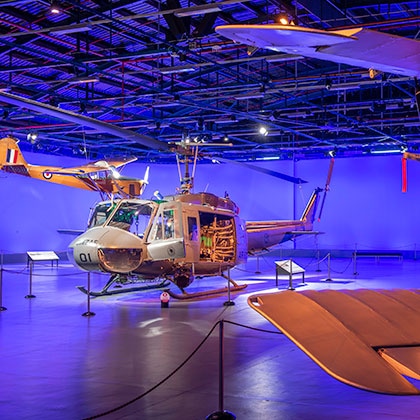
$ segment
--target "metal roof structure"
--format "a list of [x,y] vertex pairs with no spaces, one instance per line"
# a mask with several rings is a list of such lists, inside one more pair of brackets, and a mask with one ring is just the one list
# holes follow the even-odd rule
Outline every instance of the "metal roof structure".
[[[324,30],[362,27],[414,39],[420,37],[420,5],[418,1],[345,0],[295,1],[260,0],[223,0],[216,2],[197,0],[108,0],[62,0],[58,3],[45,0],[1,0],[0,6],[0,127],[2,136],[11,135],[22,140],[22,144],[44,153],[86,155],[93,158],[135,155],[141,161],[164,161],[173,159],[165,145],[188,138],[205,143],[203,150],[213,155],[235,160],[319,158],[333,152],[338,156],[357,156],[400,149],[417,150],[420,145],[420,120],[416,92],[420,88],[413,77],[372,72],[367,69],[254,48],[234,42],[217,34],[214,29],[217,25],[274,23],[285,12],[297,25]],[[221,143],[232,143],[230,147],[215,146]],[[266,129],[265,136],[259,132],[262,124]],[[52,5],[59,8],[58,13],[52,13]]]

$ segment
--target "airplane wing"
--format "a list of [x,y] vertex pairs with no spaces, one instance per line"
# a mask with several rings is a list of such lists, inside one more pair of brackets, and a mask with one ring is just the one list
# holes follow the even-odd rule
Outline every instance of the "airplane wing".
[[347,30],[327,31],[290,25],[272,24],[264,25],[225,25],[216,27],[215,31],[225,37],[244,44],[260,48],[264,48],[280,52],[295,54],[369,69],[373,69],[389,73],[398,74],[414,77],[420,77],[420,42],[415,40],[362,28]]
[[85,175],[101,171],[106,171],[121,167],[136,160],[137,160],[136,156],[131,158],[116,160],[103,160],[92,162],[82,166],[67,168],[55,168],[47,173],[62,175],[73,175],[71,176]]
[[361,290],[310,290],[302,292],[288,291],[250,296],[247,303],[273,324],[328,373],[338,380],[355,387],[374,392],[398,395],[419,395],[420,391],[403,376],[420,379],[420,301],[420,290]]

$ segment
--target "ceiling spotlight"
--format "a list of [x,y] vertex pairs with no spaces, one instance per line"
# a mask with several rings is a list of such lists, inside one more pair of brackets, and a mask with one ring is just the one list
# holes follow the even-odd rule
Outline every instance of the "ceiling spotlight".
[[260,126],[259,129],[259,133],[264,136],[267,136],[268,134],[268,129],[264,126]]
[[33,144],[35,143],[38,137],[38,134],[35,132],[29,132],[27,135],[27,140],[31,142]]
[[55,14],[59,14],[61,11],[59,4],[55,1],[52,1],[50,5],[50,13]]
[[295,25],[295,23],[292,17],[286,12],[280,12],[277,16],[277,22],[283,25]]
[[332,86],[332,80],[330,78],[326,78],[325,83],[325,88],[328,90],[330,90]]
[[230,141],[229,140],[229,138],[227,134],[226,133],[223,137],[223,141],[226,142]]
[[284,25],[288,25],[290,22],[289,15],[288,17],[287,13],[280,13],[277,19],[280,24]]

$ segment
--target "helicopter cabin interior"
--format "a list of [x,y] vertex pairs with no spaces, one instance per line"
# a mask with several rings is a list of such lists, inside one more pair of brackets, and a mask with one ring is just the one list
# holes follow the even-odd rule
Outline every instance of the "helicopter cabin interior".
[[[160,208],[154,218],[153,225],[148,235],[147,242],[152,242],[158,240],[170,240],[183,237],[186,250],[186,254],[187,258],[191,257],[195,260],[222,263],[231,263],[235,261],[236,255],[236,233],[234,216],[230,214],[221,214],[217,212],[205,211],[198,210],[189,206],[185,207],[180,203],[169,202],[167,203],[161,203]],[[180,217],[182,213],[185,217]]]

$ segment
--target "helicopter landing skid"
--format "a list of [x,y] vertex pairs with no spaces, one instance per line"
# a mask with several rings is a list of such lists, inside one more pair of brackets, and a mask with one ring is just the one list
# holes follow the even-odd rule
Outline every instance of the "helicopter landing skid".
[[[169,294],[169,295],[175,299],[184,300],[203,297],[212,296],[212,295],[228,293],[229,289],[228,287],[223,287],[225,288],[215,289],[209,290],[191,293],[186,292],[182,289],[182,294],[176,293],[169,289],[165,291]],[[246,288],[248,284],[240,285],[235,283],[231,288],[230,286],[230,292],[234,292],[242,290]]]
[[98,292],[92,291],[88,292],[88,290],[83,286],[77,286],[78,289],[85,294],[94,297],[107,296],[125,293],[134,292],[138,292],[157,289],[161,289],[166,287],[171,283],[165,280],[157,284],[151,285],[146,285],[134,287],[124,288],[124,287],[109,291],[110,290],[102,290]]

